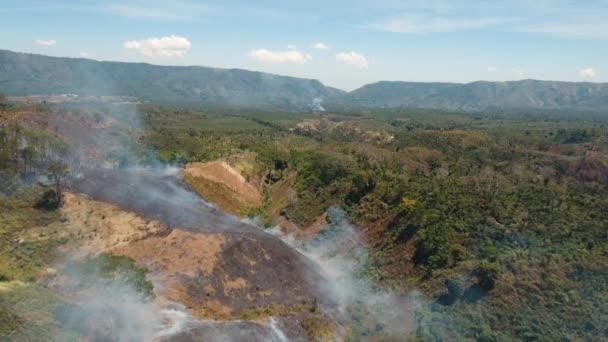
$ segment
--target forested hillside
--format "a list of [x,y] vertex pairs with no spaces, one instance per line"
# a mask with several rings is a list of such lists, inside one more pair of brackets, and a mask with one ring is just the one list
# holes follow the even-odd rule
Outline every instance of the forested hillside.
[[530,80],[505,82],[475,82],[466,84],[448,83],[383,82],[370,84],[349,93],[342,98],[340,102],[353,106],[376,107],[389,107],[432,108],[454,110],[517,109],[526,108],[569,109],[575,108],[582,109],[608,109],[608,84],[583,82],[579,83]]
[[[295,235],[314,235],[327,219],[331,222],[330,208],[343,208],[369,243],[368,257],[359,271],[381,288],[392,288],[404,294],[419,290],[432,299],[417,310],[417,336],[425,341],[461,340],[467,338],[480,341],[535,340],[601,340],[608,337],[606,313],[608,263],[608,240],[606,234],[608,198],[608,119],[605,115],[563,112],[487,114],[446,113],[429,110],[348,110],[327,114],[311,114],[295,117],[275,112],[218,112],[183,110],[169,111],[156,107],[141,108],[150,133],[144,140],[169,162],[203,162],[225,157],[250,180],[263,179],[264,205],[249,214],[270,226],[279,224],[289,230],[296,226]],[[352,316],[358,324],[350,330],[354,339],[382,335],[382,326],[369,325],[354,311]],[[331,231],[322,231],[317,239],[332,235]]]
[[201,67],[173,67],[136,63],[102,62],[83,59],[48,57],[0,50],[0,92],[13,96],[52,94],[73,94],[95,96],[132,96],[141,101],[148,101],[170,103],[214,103],[254,107],[260,106],[304,110],[314,109],[316,99],[340,95],[342,91],[327,87],[315,80],[301,79],[236,69],[224,69]]
[[59,94],[132,96],[139,100],[160,103],[207,104],[249,107],[279,108],[294,111],[321,110],[324,105],[337,109],[345,107],[391,108],[398,107],[472,111],[518,109],[563,109],[600,110],[608,108],[608,85],[601,83],[581,83],[529,80],[506,82],[475,82],[467,84],[445,83],[383,82],[366,85],[352,92],[348,92],[325,86],[317,80],[303,79],[235,69],[223,69],[193,66],[185,67],[174,67],[135,63],[101,62],[84,59],[60,58],[18,53],[2,50],[0,54],[0,92],[13,96]]

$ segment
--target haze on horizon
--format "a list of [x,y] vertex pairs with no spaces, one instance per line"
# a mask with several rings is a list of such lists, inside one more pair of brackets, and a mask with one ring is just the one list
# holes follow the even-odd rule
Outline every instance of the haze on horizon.
[[239,0],[120,1],[68,0],[48,1],[26,0],[8,0],[0,11],[0,48],[47,55],[170,65],[194,65],[255,70],[299,77],[318,79],[328,85],[348,90],[381,80],[468,82],[479,80],[500,81],[530,78],[546,80],[608,82],[608,44],[608,1],[598,0],[583,3],[564,0],[521,1],[471,1],[417,1],[367,0],[291,3],[274,0],[260,1],[255,4]]

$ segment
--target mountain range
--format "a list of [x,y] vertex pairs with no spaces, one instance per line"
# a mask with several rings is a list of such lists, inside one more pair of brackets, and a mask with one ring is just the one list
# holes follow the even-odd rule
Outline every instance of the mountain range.
[[532,80],[501,82],[480,81],[466,84],[449,83],[395,82],[385,81],[369,84],[350,92],[326,86],[316,80],[282,76],[238,69],[224,69],[194,66],[162,66],[140,63],[104,62],[78,58],[59,58],[0,50],[0,92],[10,96],[60,94],[133,96],[142,101],[178,103],[209,103],[242,106],[271,107],[295,110],[310,110],[319,109],[318,102],[355,107],[383,108],[404,107],[429,108],[476,111],[497,108],[532,109],[580,109],[601,110],[608,109],[608,83],[540,81]]

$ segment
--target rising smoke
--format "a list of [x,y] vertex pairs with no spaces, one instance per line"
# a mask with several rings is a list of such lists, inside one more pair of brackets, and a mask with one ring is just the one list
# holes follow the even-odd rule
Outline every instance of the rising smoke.
[[292,236],[283,234],[279,228],[275,228],[272,232],[313,261],[326,280],[321,285],[322,293],[329,305],[325,309],[333,316],[339,317],[341,322],[349,328],[354,335],[359,334],[372,333],[389,338],[402,339],[414,333],[416,319],[415,315],[416,311],[424,301],[422,297],[417,292],[413,292],[406,296],[400,296],[389,290],[376,288],[364,275],[365,269],[368,264],[368,258],[364,241],[358,229],[348,222],[346,215],[341,209],[331,208],[328,212],[329,225],[316,237],[310,241],[295,240]]
[[320,98],[315,98],[314,100],[313,98],[312,109],[313,111],[322,112],[326,111],[325,110],[325,109],[322,105],[322,99]]
[[[90,116],[86,122],[94,122],[92,127],[69,124],[69,115],[53,116],[50,125],[57,128],[58,134],[70,142],[70,153],[62,160],[69,166],[71,177],[70,184],[71,190],[136,213],[144,217],[162,222],[169,228],[174,227],[203,232],[237,232],[251,236],[269,236],[254,226],[244,224],[234,216],[223,213],[188,189],[181,180],[180,170],[148,156],[143,159],[137,141],[141,133],[140,118],[135,106],[131,104],[107,104],[101,107],[97,104],[90,104],[86,112],[77,112],[74,116],[74,122],[78,116]],[[189,315],[180,305],[160,306],[149,298],[142,297],[133,284],[118,278],[105,279],[99,270],[92,271],[75,266],[72,255],[57,265],[61,275],[54,288],[70,297],[70,304],[61,307],[55,316],[64,328],[94,340],[125,341],[138,341],[152,339],[178,341],[200,340],[201,336],[210,341],[238,341],[245,340],[287,342],[282,323],[273,318],[259,323],[236,321],[218,322],[197,320]]]
[[88,257],[84,259],[75,259],[72,255],[56,266],[60,271],[55,279],[50,280],[48,285],[66,296],[69,300],[55,309],[54,316],[64,330],[98,341],[134,342],[169,336],[182,330],[192,319],[180,306],[160,308],[153,303],[153,293],[148,293],[140,280],[136,280],[135,270],[122,268],[107,272],[107,262],[112,258],[98,257]]
[[[71,152],[64,160],[70,167],[74,190],[139,214],[144,217],[157,219],[169,227],[177,227],[206,232],[231,231],[254,236],[268,234],[218,210],[187,189],[181,182],[178,169],[166,165],[138,150],[138,139],[141,134],[140,116],[134,104],[108,104],[101,107],[92,103],[88,111],[94,125],[85,129],[66,120],[64,116],[51,123],[70,144]],[[180,306],[160,307],[141,295],[131,284],[115,279],[109,281],[91,282],[77,267],[65,273],[66,281],[58,285],[60,290],[73,295],[73,303],[58,314],[62,324],[77,329],[84,336],[119,341],[138,341],[153,338],[185,341],[204,336],[209,340],[236,341],[244,339],[281,342],[288,340],[282,321],[272,318],[260,323],[234,321],[222,322],[198,321],[191,317]],[[274,231],[282,240],[305,256],[318,268],[325,280],[319,285],[323,312],[338,319],[341,324],[362,334],[369,332],[397,338],[410,335],[414,332],[415,310],[422,301],[418,296],[399,296],[392,292],[375,288],[362,274],[368,262],[364,241],[355,227],[348,223],[343,212],[333,208],[329,212],[330,224],[319,237],[307,242],[298,241]],[[324,111],[321,98],[314,98],[313,110]],[[85,291],[81,291],[73,284],[88,284]],[[66,270],[65,263],[57,268]],[[94,278],[104,278],[96,274]]]

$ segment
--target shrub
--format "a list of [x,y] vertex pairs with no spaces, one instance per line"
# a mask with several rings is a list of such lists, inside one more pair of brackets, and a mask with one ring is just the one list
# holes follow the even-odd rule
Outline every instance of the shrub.
[[478,280],[478,284],[480,288],[486,291],[490,291],[494,288],[496,280],[499,274],[499,269],[497,265],[487,260],[482,260],[479,264],[475,270],[474,273]]
[[40,199],[36,203],[34,208],[45,210],[57,210],[60,206],[60,198],[57,193],[55,189],[46,189],[43,193]]

